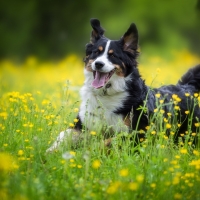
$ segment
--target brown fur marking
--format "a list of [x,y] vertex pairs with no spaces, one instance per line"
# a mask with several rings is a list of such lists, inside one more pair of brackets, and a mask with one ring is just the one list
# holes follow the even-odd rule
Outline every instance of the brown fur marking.
[[99,51],[103,51],[103,47],[101,46],[98,47]]
[[119,65],[114,64],[116,70],[116,74],[121,77],[124,77],[124,75],[123,71]]
[[113,49],[111,49],[107,52],[110,54],[113,54],[114,50],[113,52]]
[[94,60],[90,60],[86,63],[85,67],[87,71],[93,72],[92,67],[91,69],[91,65]]
[[131,127],[131,120],[129,115],[127,115],[124,119],[124,124],[129,127]]

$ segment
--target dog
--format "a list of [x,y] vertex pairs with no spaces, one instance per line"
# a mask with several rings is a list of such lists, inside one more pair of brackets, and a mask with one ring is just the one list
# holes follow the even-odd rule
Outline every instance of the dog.
[[[119,40],[110,40],[104,36],[104,29],[102,28],[98,19],[90,19],[92,29],[90,41],[86,46],[86,56],[84,60],[85,64],[84,70],[85,80],[80,92],[82,102],[81,103],[79,112],[77,117],[78,121],[73,129],[68,129],[60,133],[56,140],[46,152],[51,152],[59,147],[61,142],[71,139],[75,144],[86,132],[93,131],[97,131],[102,133],[105,139],[110,138],[117,133],[124,132],[133,133],[137,135],[137,142],[142,140],[145,136],[144,132],[149,124],[151,117],[154,113],[156,108],[157,94],[159,94],[159,98],[163,101],[162,108],[165,114],[172,113],[172,117],[177,114],[173,114],[172,107],[173,103],[169,103],[176,99],[175,104],[179,108],[177,119],[180,126],[177,131],[176,141],[182,132],[183,133],[188,130],[188,123],[190,123],[190,131],[191,133],[196,131],[195,123],[199,123],[200,117],[200,112],[199,105],[194,103],[194,98],[190,98],[185,96],[187,92],[191,97],[195,94],[199,95],[200,87],[200,64],[190,69],[181,78],[176,85],[169,85],[158,88],[149,88],[141,77],[138,68],[137,58],[139,54],[138,49],[138,31],[136,26],[133,22],[129,28]],[[192,123],[188,116],[185,112],[191,109],[192,115]],[[137,134],[138,130],[142,134]]]

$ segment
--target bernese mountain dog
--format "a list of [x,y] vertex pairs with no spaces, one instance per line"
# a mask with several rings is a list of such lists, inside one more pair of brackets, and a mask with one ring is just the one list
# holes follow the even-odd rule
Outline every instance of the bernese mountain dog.
[[[200,113],[199,102],[196,102],[197,98],[192,95],[198,95],[200,90],[200,64],[188,70],[180,79],[176,85],[168,85],[157,88],[149,88],[141,77],[138,68],[137,58],[138,54],[138,30],[133,22],[123,36],[118,40],[110,40],[104,36],[104,29],[102,28],[98,19],[90,19],[92,29],[90,41],[86,46],[86,56],[84,60],[85,64],[84,71],[85,81],[80,91],[81,101],[79,112],[77,117],[78,121],[73,129],[71,128],[61,132],[51,147],[46,152],[50,152],[57,148],[61,142],[70,140],[75,143],[91,131],[100,132],[106,140],[121,132],[126,132],[133,135],[137,144],[145,135],[145,131],[150,122],[157,107],[157,98],[162,99],[162,109],[165,117],[170,112],[172,123],[175,116],[179,124],[176,133],[175,142],[181,134],[186,132],[184,131],[196,132],[196,128],[195,124],[199,123],[200,117]],[[174,111],[174,104],[178,110]],[[169,128],[165,133],[169,135]],[[185,96],[186,92],[190,97]],[[191,114],[188,115],[189,110]]]

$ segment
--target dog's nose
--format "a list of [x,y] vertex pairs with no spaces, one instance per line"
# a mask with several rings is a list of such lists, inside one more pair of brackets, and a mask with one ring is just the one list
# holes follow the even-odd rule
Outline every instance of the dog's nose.
[[98,71],[99,70],[105,65],[104,62],[98,61],[96,61],[95,63],[95,67]]

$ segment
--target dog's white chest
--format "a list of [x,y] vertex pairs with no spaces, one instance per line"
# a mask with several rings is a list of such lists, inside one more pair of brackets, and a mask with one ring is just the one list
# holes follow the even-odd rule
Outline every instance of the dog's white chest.
[[84,85],[81,90],[82,102],[80,108],[79,116],[81,120],[85,127],[91,131],[97,131],[102,129],[102,127],[107,126],[105,127],[110,128],[114,131],[117,132],[124,131],[128,131],[128,127],[124,124],[124,121],[123,116],[115,113],[113,112],[118,108],[122,106],[123,101],[126,97],[127,96],[126,92],[116,93],[118,94],[112,95],[96,95],[90,90],[86,87]]

